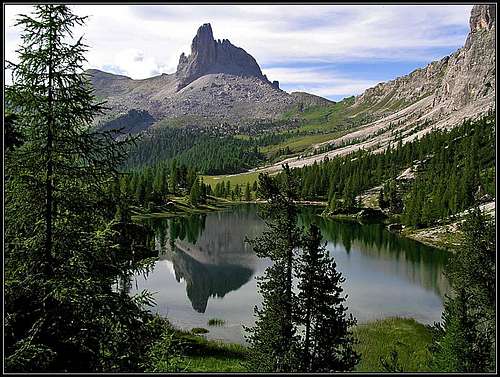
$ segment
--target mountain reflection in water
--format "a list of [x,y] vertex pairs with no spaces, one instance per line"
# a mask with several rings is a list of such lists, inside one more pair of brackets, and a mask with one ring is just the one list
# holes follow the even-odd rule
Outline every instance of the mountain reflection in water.
[[206,215],[195,215],[151,222],[157,236],[157,248],[161,251],[160,260],[168,260],[172,262],[176,280],[180,283],[182,279],[186,281],[186,293],[193,307],[197,312],[204,313],[210,297],[224,297],[228,292],[236,290],[249,281],[255,272],[257,258],[245,240],[245,236],[252,237],[258,235],[263,228],[262,223],[252,228],[248,226],[249,222],[254,222],[259,220],[254,211],[247,207],[236,217],[221,213]]
[[[262,301],[257,289],[255,277],[262,275],[271,261],[257,257],[245,239],[253,239],[264,231],[265,225],[258,215],[256,205],[239,205],[222,212],[175,218],[157,218],[145,220],[151,225],[155,233],[156,248],[160,251],[160,259],[147,277],[136,276],[137,289],[148,289],[156,293],[157,305],[156,309],[178,325],[185,328],[205,326],[209,318],[222,318],[227,322],[223,328],[211,328],[208,336],[231,341],[243,342],[241,325],[252,325],[254,319],[253,308]],[[346,278],[343,289],[348,296],[347,306],[360,323],[373,319],[396,315],[412,317],[425,323],[432,323],[440,320],[444,295],[449,292],[449,285],[443,274],[448,254],[444,251],[430,247],[388,232],[382,224],[360,224],[356,222],[334,220],[318,216],[319,208],[304,207],[300,210],[299,225],[305,227],[314,222],[320,227],[327,249],[336,260],[338,268]]]

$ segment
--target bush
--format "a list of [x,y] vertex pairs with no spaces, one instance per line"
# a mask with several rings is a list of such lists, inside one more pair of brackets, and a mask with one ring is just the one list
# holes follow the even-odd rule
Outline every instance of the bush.
[[225,320],[217,318],[213,318],[208,320],[208,325],[211,326],[224,326],[225,322]]
[[195,327],[190,331],[194,334],[205,334],[209,332],[210,331],[204,328]]

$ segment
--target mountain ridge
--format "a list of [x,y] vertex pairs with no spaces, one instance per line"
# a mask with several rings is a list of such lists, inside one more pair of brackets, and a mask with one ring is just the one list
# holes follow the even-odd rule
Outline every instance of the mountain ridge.
[[191,54],[187,57],[183,52],[180,56],[179,61],[175,75],[180,81],[177,88],[178,91],[183,88],[203,75],[221,73],[239,76],[252,76],[268,82],[255,59],[242,48],[234,46],[228,39],[218,40],[214,40],[212,29],[210,23],[206,23],[199,27],[196,35],[193,39],[191,46]]
[[252,170],[256,172],[264,171],[271,172],[279,171],[283,163],[288,163],[292,168],[313,164],[324,159],[347,154],[360,149],[380,152],[400,139],[404,143],[411,141],[437,129],[448,129],[460,124],[466,120],[475,120],[496,109],[495,95],[496,77],[496,43],[495,39],[496,23],[496,8],[494,4],[473,5],[469,22],[470,31],[463,46],[453,53],[401,77],[377,85],[356,96],[353,104],[347,108],[349,118],[366,116],[368,120],[358,127],[340,137],[315,144],[311,147],[316,150],[327,147],[332,150],[298,158],[288,158],[265,168]]
[[472,9],[469,23],[470,30],[463,47],[451,54],[433,62],[422,68],[418,68],[406,75],[401,76],[368,89],[356,98],[354,107],[368,106],[372,110],[371,102],[380,104],[385,98],[385,106],[377,108],[373,111],[379,115],[387,115],[392,112],[384,111],[399,100],[405,100],[398,106],[393,106],[392,113],[433,94],[432,109],[439,108],[445,113],[449,113],[491,94],[494,96],[495,80],[495,8],[493,4],[488,5],[475,5]]
[[[94,85],[101,94],[112,93],[107,99],[111,101],[115,110],[122,106],[120,116],[124,116],[132,109],[147,111],[140,124],[148,124],[149,114],[155,121],[154,127],[162,119],[177,119],[197,115],[189,126],[221,126],[228,123],[232,126],[279,119],[285,111],[291,111],[292,118],[312,106],[323,106],[327,111],[318,114],[326,120],[332,115],[338,124],[346,123],[353,127],[351,131],[329,141],[312,144],[315,149],[330,144],[351,143],[360,139],[364,140],[356,145],[306,158],[294,158],[287,160],[294,166],[299,166],[359,148],[381,150],[389,145],[394,139],[394,134],[400,134],[404,143],[436,128],[449,128],[468,118],[474,119],[495,108],[495,44],[496,10],[494,4],[484,5],[475,5],[472,9],[469,24],[470,30],[463,47],[451,54],[403,76],[376,85],[356,97],[341,101],[338,106],[323,98],[305,93],[286,93],[270,82],[260,70],[256,70],[251,60],[243,60],[241,67],[250,67],[246,72],[243,68],[238,75],[223,72],[225,66],[218,63],[217,47],[199,50],[199,40],[212,40],[213,36],[207,25],[201,26],[194,40],[190,56],[181,55],[179,61],[180,69],[174,74],[165,74],[142,80],[133,80],[124,76],[118,76],[111,85],[103,85],[110,74],[94,72],[93,79]],[[199,71],[199,64],[189,64],[196,61],[209,61],[208,66]],[[194,80],[179,88],[179,81],[186,78]],[[280,169],[281,161],[267,169]],[[231,43],[213,41],[213,46]],[[131,118],[137,118],[137,113],[132,113]],[[339,107],[344,112],[338,116]],[[362,121],[350,122],[351,118]]]
[[[211,24],[203,24],[198,30],[192,42],[190,55],[181,54],[176,72],[171,74],[163,74],[140,80],[135,80],[126,76],[113,74],[94,69],[86,71],[97,96],[107,101],[108,112],[97,119],[98,126],[103,126],[133,110],[146,113],[157,122],[171,118],[178,119],[196,117],[198,126],[213,126],[227,123],[238,125],[252,124],[261,121],[274,121],[281,118],[281,114],[296,108],[302,109],[312,106],[326,106],[335,102],[324,98],[306,93],[292,95],[280,89],[278,81],[271,81],[264,75],[255,59],[243,49],[235,46],[227,39],[214,41]],[[130,132],[139,129],[132,124],[124,130]]]

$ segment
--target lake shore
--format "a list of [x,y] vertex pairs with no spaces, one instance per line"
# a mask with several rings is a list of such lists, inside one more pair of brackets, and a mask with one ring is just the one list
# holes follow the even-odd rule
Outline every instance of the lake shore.
[[[190,205],[187,197],[170,197],[167,203],[163,205],[154,207],[152,211],[139,207],[132,207],[133,214],[132,217],[137,219],[158,218],[171,218],[181,216],[188,216],[194,214],[202,214],[226,210],[233,206],[248,204],[264,204],[265,200],[236,201],[210,196],[206,203],[194,207]],[[427,228],[417,229],[407,227],[395,233],[429,246],[448,251],[456,245],[460,237],[460,233],[455,224],[447,224]],[[394,219],[377,217],[378,218],[360,217],[359,213],[349,214],[332,214],[322,213],[320,216],[337,220],[346,221],[354,221],[362,224],[366,222],[379,222],[388,225],[397,223]],[[300,206],[308,206],[327,207],[328,203],[323,201],[319,201],[301,200],[296,202]],[[369,207],[360,209],[360,210],[369,209]]]
[[170,196],[165,204],[154,206],[152,208],[136,207],[132,207],[132,218],[171,218],[181,216],[186,216],[194,214],[201,214],[215,212],[224,210],[240,203],[221,198],[209,196],[206,202],[198,205],[197,207],[193,206],[189,203],[189,199],[185,196],[181,197],[175,196]]
[[[398,363],[405,372],[431,372],[429,365],[431,355],[428,348],[432,341],[431,330],[428,326],[410,318],[391,317],[372,321],[354,327],[354,333],[359,342],[356,346],[356,350],[361,354],[361,360],[353,372],[386,372],[381,363],[381,359],[389,359],[392,351],[398,352]],[[186,372],[251,372],[246,366],[248,348],[242,345],[214,340],[207,340],[203,335],[196,335],[187,331],[179,331],[178,335],[189,347],[189,351],[183,360],[186,366]]]

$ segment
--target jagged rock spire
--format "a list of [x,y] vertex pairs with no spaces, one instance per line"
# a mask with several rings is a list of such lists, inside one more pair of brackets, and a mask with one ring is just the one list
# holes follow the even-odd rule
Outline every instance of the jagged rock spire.
[[183,52],[179,59],[176,75],[179,79],[178,90],[182,88],[203,75],[211,73],[224,73],[242,76],[254,76],[267,81],[262,72],[255,59],[241,48],[235,46],[227,39],[215,41],[210,23],[206,23],[199,27],[198,31],[191,44],[191,53],[187,57]]

